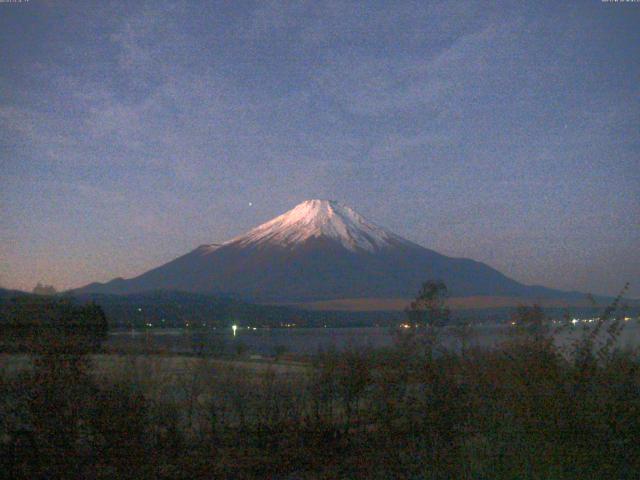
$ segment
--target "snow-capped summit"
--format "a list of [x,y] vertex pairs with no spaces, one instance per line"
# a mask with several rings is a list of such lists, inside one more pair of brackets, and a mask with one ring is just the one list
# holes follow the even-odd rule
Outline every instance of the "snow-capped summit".
[[307,200],[291,210],[225,243],[203,245],[184,255],[131,279],[117,279],[105,284],[90,284],[75,293],[138,293],[155,290],[166,290],[233,295],[249,300],[267,303],[291,303],[341,299],[392,298],[412,298],[425,280],[433,279],[444,280],[453,296],[545,297],[558,299],[567,293],[520,284],[485,264],[468,259],[448,257],[406,240],[367,220],[350,208],[338,202],[323,200]]
[[256,245],[261,246],[266,244],[291,248],[311,238],[325,237],[339,242],[346,248],[352,251],[363,250],[371,252],[388,247],[398,243],[406,243],[404,239],[367,220],[351,208],[338,202],[330,200],[308,200],[299,204],[289,211],[251,230],[244,235],[235,238],[226,243],[244,246]]

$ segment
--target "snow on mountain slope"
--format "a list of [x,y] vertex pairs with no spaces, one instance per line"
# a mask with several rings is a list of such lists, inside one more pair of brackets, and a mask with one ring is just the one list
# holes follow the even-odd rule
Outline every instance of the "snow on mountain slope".
[[339,242],[347,249],[353,251],[363,250],[373,252],[402,243],[407,245],[409,242],[367,220],[349,207],[338,202],[325,200],[308,200],[298,205],[291,210],[253,229],[244,235],[234,238],[224,245],[234,244],[242,247],[251,246],[275,245],[288,248],[292,248],[311,238],[322,237],[327,237]]
[[92,284],[75,291],[75,293],[137,293],[158,290],[173,290],[202,293],[229,294],[248,300],[269,303],[289,303],[347,299],[380,298],[412,298],[426,279],[444,280],[453,296],[496,296],[534,298],[566,298],[576,294],[521,284],[487,265],[469,259],[448,257],[406,240],[367,220],[350,208],[337,202],[322,200],[309,200],[298,205],[286,213],[251,230],[247,233],[222,244],[203,245],[184,255],[131,279],[117,279],[105,284]]

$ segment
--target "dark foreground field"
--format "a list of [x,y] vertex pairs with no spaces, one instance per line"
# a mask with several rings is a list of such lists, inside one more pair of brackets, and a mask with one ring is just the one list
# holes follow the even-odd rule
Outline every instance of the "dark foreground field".
[[636,351],[618,349],[616,341],[625,322],[617,320],[612,311],[568,348],[556,347],[540,313],[522,310],[518,328],[498,346],[489,350],[465,345],[470,332],[459,331],[461,346],[454,350],[442,346],[437,328],[408,329],[398,333],[391,346],[375,349],[352,349],[315,355],[309,363],[251,361],[243,355],[222,359],[207,356],[95,355],[97,345],[66,331],[25,340],[26,354],[6,354],[1,358],[0,435],[1,472],[8,478],[170,478],[269,478],[292,479],[340,478],[527,479],[638,478],[640,473],[640,357]]

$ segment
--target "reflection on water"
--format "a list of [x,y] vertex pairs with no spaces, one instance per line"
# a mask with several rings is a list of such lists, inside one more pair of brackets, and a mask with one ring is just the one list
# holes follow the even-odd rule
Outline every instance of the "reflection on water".
[[[234,337],[231,327],[227,330],[216,330],[196,331],[181,329],[152,330],[127,332],[112,332],[106,345],[116,348],[143,348],[178,353],[192,353],[196,351],[215,353],[230,353],[241,349],[247,352],[270,356],[279,350],[296,354],[312,354],[322,350],[335,349],[339,350],[347,347],[364,348],[377,348],[390,345],[393,341],[393,333],[389,328],[375,327],[366,328],[312,328],[238,329]],[[511,327],[500,325],[482,325],[474,328],[466,343],[471,346],[491,347],[507,339],[511,331]],[[625,348],[635,348],[640,346],[640,324],[636,321],[626,323],[620,336],[618,346]],[[554,335],[559,346],[568,346],[579,337],[587,327],[581,326],[569,326]],[[442,342],[446,347],[454,349],[459,348],[460,340],[452,331],[445,329],[442,334]]]

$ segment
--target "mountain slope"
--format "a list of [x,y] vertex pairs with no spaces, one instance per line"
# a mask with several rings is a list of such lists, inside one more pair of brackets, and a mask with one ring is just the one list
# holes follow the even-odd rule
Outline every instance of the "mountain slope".
[[271,245],[287,248],[294,248],[313,238],[325,238],[333,240],[339,243],[348,250],[356,252],[361,251],[374,252],[400,244],[410,244],[406,240],[370,222],[349,207],[333,201],[309,200],[298,205],[293,209],[253,229],[246,234],[231,240],[228,244],[235,244],[242,247]]
[[169,289],[193,292],[229,294],[254,301],[292,303],[348,298],[413,297],[424,280],[439,279],[445,281],[454,296],[494,295],[533,298],[558,298],[575,297],[581,294],[561,292],[542,287],[522,285],[483,263],[467,259],[447,257],[402,238],[367,220],[350,208],[334,201],[310,200],[300,204],[288,212],[221,245],[204,245],[168,263],[129,280],[117,279],[105,284],[90,284],[76,292],[119,293],[134,293],[160,289]]

